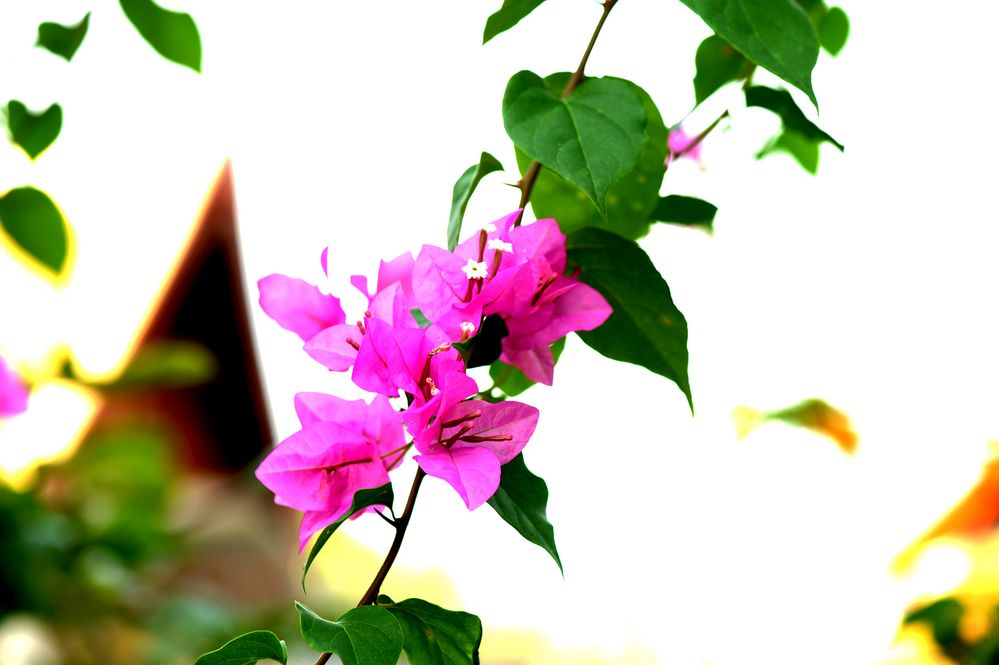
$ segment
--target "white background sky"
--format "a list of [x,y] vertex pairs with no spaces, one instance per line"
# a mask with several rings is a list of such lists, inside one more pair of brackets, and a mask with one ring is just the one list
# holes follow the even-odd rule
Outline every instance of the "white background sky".
[[[847,146],[844,155],[824,145],[818,178],[807,175],[788,157],[752,158],[778,125],[765,111],[742,109],[738,89],[727,89],[687,125],[696,132],[727,106],[732,123],[705,142],[703,171],[690,162],[671,167],[662,192],[699,195],[720,206],[714,238],[686,229],[657,227],[642,243],[667,280],[690,326],[690,371],[697,417],[674,385],[637,367],[614,364],[571,338],[551,389],[537,388],[523,396],[542,410],[542,421],[525,457],[551,490],[550,511],[565,566],[564,581],[544,552],[521,541],[487,509],[469,514],[448,486],[428,481],[401,564],[448,569],[464,604],[492,627],[537,628],[559,648],[594,648],[610,663],[873,663],[888,649],[900,612],[920,583],[891,580],[886,571],[891,557],[943,512],[977,476],[997,423],[997,225],[992,27],[999,19],[994,3],[964,1],[942,4],[843,1],[854,29],[839,59],[822,54],[814,76],[821,126]],[[202,77],[159,58],[131,29],[113,0],[78,3],[65,0],[0,9],[0,95],[38,109],[58,100],[66,114],[62,137],[34,164],[12,147],[0,145],[0,190],[31,183],[50,191],[74,225],[76,251],[69,283],[55,288],[0,251],[0,352],[23,367],[37,366],[57,344],[70,344],[87,370],[101,373],[117,365],[190,228],[213,175],[229,154],[234,161],[247,284],[274,271],[320,281],[319,252],[330,244],[331,291],[344,294],[350,273],[374,274],[378,260],[444,240],[452,182],[485,149],[513,170],[513,151],[503,131],[499,104],[509,75],[526,68],[544,74],[574,68],[601,10],[592,0],[550,0],[520,26],[482,47],[480,30],[498,2],[190,1],[169,4],[196,16],[206,50]],[[614,11],[590,62],[590,74],[629,77],[653,95],[669,125],[682,119],[693,104],[693,53],[709,30],[676,0],[623,0]],[[252,310],[276,428],[282,437],[295,430],[292,394],[305,389],[352,395],[350,384],[307,359],[295,337]],[[729,415],[738,404],[775,409],[816,395],[848,411],[862,439],[852,460],[815,435],[773,424],[738,443]],[[85,417],[86,405],[51,387],[34,395],[31,411],[0,431],[6,456],[69,435],[43,429],[57,420],[68,429]],[[75,22],[92,6],[90,34],[71,65],[32,46],[39,21]],[[470,225],[499,217],[517,205],[513,171],[485,179],[467,214]],[[380,525],[361,521],[351,531],[365,542],[379,543]]]

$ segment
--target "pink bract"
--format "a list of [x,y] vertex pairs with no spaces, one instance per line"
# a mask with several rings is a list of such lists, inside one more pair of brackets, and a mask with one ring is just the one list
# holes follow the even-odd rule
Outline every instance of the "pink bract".
[[296,333],[305,342],[327,327],[345,323],[346,318],[338,298],[321,293],[318,288],[302,280],[279,274],[273,274],[258,281],[261,308],[283,328]]
[[683,128],[681,123],[669,130],[667,143],[670,153],[670,158],[681,157],[686,157],[701,162],[701,143],[691,146],[698,137],[695,135],[688,135]]
[[9,367],[4,359],[0,356],[0,418],[8,418],[18,415],[26,410],[29,391],[19,376]]

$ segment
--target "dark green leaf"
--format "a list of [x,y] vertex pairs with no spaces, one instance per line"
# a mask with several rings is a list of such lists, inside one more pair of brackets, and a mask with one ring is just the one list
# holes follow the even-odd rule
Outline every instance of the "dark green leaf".
[[593,203],[602,216],[606,217],[607,192],[611,186],[632,171],[646,142],[646,112],[641,99],[630,84],[620,79],[608,78],[591,78],[586,80],[566,98],[551,90],[542,78],[528,71],[521,71],[510,79],[503,98],[503,115],[506,131],[519,149],[583,191]]
[[62,124],[62,110],[59,104],[54,104],[44,111],[39,113],[31,112],[21,101],[13,100],[8,103],[6,110],[7,120],[11,141],[24,149],[31,159],[37,158],[45,149],[51,145],[60,133]]
[[482,178],[489,173],[503,170],[502,166],[498,160],[487,152],[482,152],[478,164],[470,166],[459,178],[456,182],[453,189],[451,209],[447,233],[448,250],[453,252],[459,241],[463,218],[469,201],[477,185]]
[[448,610],[420,599],[408,599],[395,604],[388,596],[381,596],[378,601],[385,604],[386,609],[394,615],[401,625],[404,636],[404,650],[410,665],[479,665],[479,649],[482,637],[482,626],[478,616],[465,612]]
[[335,621],[323,619],[303,604],[296,602],[296,608],[300,614],[300,631],[307,645],[314,650],[337,655],[345,665],[397,665],[403,646],[403,632],[398,620],[386,609],[372,605],[357,607],[346,612]]
[[545,0],[504,0],[502,7],[488,18],[484,31],[483,40],[483,45],[497,35],[511,28],[542,4]]
[[815,142],[828,141],[838,148],[842,152],[845,147],[809,120],[797,105],[788,90],[779,90],[761,86],[753,86],[745,90],[745,97],[747,106],[764,108],[770,110],[781,118],[784,129],[795,132],[807,139]]
[[167,59],[200,72],[202,52],[200,37],[196,24],[189,14],[170,11],[159,6],[150,0],[119,0],[124,13],[140,34],[158,53]]
[[845,12],[840,7],[831,7],[817,25],[820,42],[823,48],[832,55],[836,57],[845,45],[849,34],[849,21]]
[[284,641],[280,640],[272,631],[258,630],[241,635],[228,642],[217,650],[204,654],[197,659],[194,665],[253,665],[263,659],[269,659],[283,663],[287,663],[288,655],[287,648]]
[[652,216],[655,221],[688,226],[702,227],[708,232],[712,232],[713,222],[718,208],[707,201],[692,197],[677,195],[670,195],[660,199]]
[[[520,394],[536,383],[529,379],[516,367],[497,360],[490,367],[489,373],[496,387],[503,391],[506,396],[512,397]],[[557,362],[565,345],[565,338],[561,338],[550,346],[555,360]]]
[[586,228],[569,235],[567,241],[568,258],[570,263],[581,268],[580,280],[597,289],[606,299],[614,311],[603,325],[592,331],[578,333],[585,343],[611,359],[637,364],[674,381],[680,388],[693,408],[688,376],[687,325],[684,316],[673,303],[668,285],[643,250],[635,243],[599,229]]
[[502,339],[508,336],[509,331],[505,322],[499,315],[491,314],[484,319],[482,325],[473,337],[464,342],[452,343],[452,347],[459,351],[465,362],[467,368],[471,368],[490,365],[498,359],[502,351]]
[[420,328],[425,328],[431,325],[431,323],[425,316],[419,308],[414,308],[409,311]]
[[71,26],[65,26],[51,22],[42,23],[39,27],[36,45],[42,47],[70,62],[82,43],[88,31],[90,15],[89,11],[80,22]]
[[351,507],[344,515],[335,522],[326,527],[317,538],[308,556],[303,570],[302,581],[303,590],[305,590],[305,578],[314,560],[325,544],[342,523],[352,515],[365,508],[372,506],[385,506],[391,508],[394,500],[394,496],[391,483],[386,484],[376,488],[359,490],[354,495]]
[[704,20],[714,31],[748,58],[806,93],[813,103],[817,105],[811,82],[811,74],[818,57],[819,41],[815,28],[805,11],[791,0],[680,0]]
[[[664,165],[667,148],[667,130],[655,104],[646,92],[636,85],[623,80],[640,98],[646,113],[646,140],[634,169],[611,187],[607,195],[606,221],[585,193],[548,169],[542,169],[537,177],[531,199],[531,204],[536,216],[556,218],[562,231],[567,234],[586,226],[598,226],[634,240],[646,235],[650,226],[649,217],[657,201],[665,169]],[[558,73],[545,78],[546,83],[553,94],[559,94],[568,80],[569,73]],[[516,150],[518,165],[522,173],[526,172],[531,161],[522,151]]]
[[698,105],[727,83],[745,78],[750,72],[753,65],[738,51],[718,35],[712,35],[703,41],[696,50],[695,61],[696,73],[693,81],[696,101]]
[[819,158],[819,143],[808,139],[797,132],[785,131],[771,140],[756,156],[758,159],[773,153],[784,152],[792,156],[805,170],[814,175],[817,173]]
[[551,555],[562,571],[562,565],[556,547],[553,528],[548,519],[546,513],[548,494],[546,483],[527,468],[522,454],[518,454],[514,459],[501,467],[501,482],[496,492],[487,502],[499,514],[501,518],[513,527],[527,540],[541,547]]
[[32,258],[56,274],[60,274],[65,267],[68,249],[68,230],[66,222],[62,214],[46,193],[31,187],[25,187],[10,190],[0,198],[0,226],[12,240]]
[[909,612],[904,619],[904,624],[921,623],[926,624],[931,628],[935,642],[947,652],[963,651],[966,646],[960,631],[960,625],[965,613],[965,607],[961,602],[953,598],[944,598]]

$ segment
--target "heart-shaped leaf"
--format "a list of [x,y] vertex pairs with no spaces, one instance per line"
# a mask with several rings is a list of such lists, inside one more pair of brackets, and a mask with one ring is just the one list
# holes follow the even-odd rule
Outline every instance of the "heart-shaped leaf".
[[546,515],[548,492],[546,483],[527,468],[522,453],[501,467],[501,477],[500,486],[488,502],[504,521],[511,525],[527,540],[541,547],[551,555],[561,571],[562,567],[554,539],[554,530]]
[[308,556],[303,570],[302,579],[303,592],[305,589],[305,578],[313,562],[323,547],[336,530],[352,515],[368,507],[375,506],[385,506],[391,508],[394,498],[391,482],[386,484],[376,488],[358,490],[354,495],[350,509],[336,521],[324,528],[316,540]]
[[62,214],[47,194],[32,187],[25,187],[10,190],[0,198],[0,228],[25,252],[33,259],[57,275],[61,273],[65,267],[68,251],[68,230],[66,222]]
[[408,599],[395,604],[390,597],[382,595],[378,600],[400,623],[404,636],[404,650],[410,665],[478,665],[482,631],[481,621],[475,615],[465,612],[448,610],[420,599]]
[[372,605],[357,607],[343,614],[335,621],[326,620],[301,603],[296,602],[296,608],[300,614],[300,631],[307,645],[317,651],[336,654],[345,665],[396,665],[402,650],[404,639],[399,621],[386,609]]
[[[606,217],[602,216],[587,196],[578,188],[548,169],[542,169],[537,177],[531,199],[531,205],[536,217],[556,217],[562,231],[567,234],[586,226],[597,226],[634,240],[647,234],[650,226],[650,214],[656,204],[665,171],[664,163],[667,149],[667,131],[657,107],[649,95],[637,85],[624,81],[641,98],[647,120],[645,131],[646,139],[635,167],[608,190],[607,197]],[[554,95],[563,90],[570,74],[558,73],[544,78]],[[520,173],[526,172],[531,160],[522,151],[516,150]]]
[[189,14],[166,10],[150,0],[119,0],[122,10],[139,33],[160,55],[169,60],[200,72],[202,52],[200,37],[196,24]]
[[626,81],[613,78],[588,78],[565,99],[551,89],[542,78],[529,71],[521,71],[510,79],[503,98],[503,119],[507,133],[519,149],[583,191],[605,218],[607,190],[633,169],[646,142],[646,111],[638,95]]
[[288,655],[286,644],[271,631],[259,630],[241,635],[228,642],[217,650],[204,654],[195,661],[195,665],[253,665],[260,660],[269,659],[282,663],[287,663]]
[[42,23],[39,27],[36,45],[64,58],[65,60],[70,61],[82,43],[88,31],[90,12],[76,25],[66,26],[51,22]]
[[29,156],[33,160],[55,141],[61,130],[63,116],[60,104],[54,104],[44,111],[39,113],[31,112],[21,101],[13,100],[8,103],[6,108],[7,122],[11,140],[15,144],[20,146]]
[[494,157],[486,152],[482,152],[478,163],[471,166],[462,174],[456,182],[453,189],[451,210],[447,232],[448,250],[453,252],[459,241],[463,219],[468,203],[480,180],[489,173],[503,170],[501,163]]
[[815,27],[803,9],[792,0],[680,0],[701,17],[709,27],[753,62],[763,67],[806,93],[813,103],[817,105],[811,82],[811,74],[818,57],[819,40]]
[[821,45],[831,55],[836,56],[845,45],[849,34],[849,20],[845,12],[840,7],[831,7],[820,20],[817,27]]
[[636,243],[599,229],[590,227],[573,233],[567,237],[567,252],[570,263],[580,268],[580,279],[600,291],[614,311],[604,324],[592,331],[578,333],[585,343],[611,359],[640,365],[675,382],[687,398],[692,410],[693,406],[688,376],[687,326],[685,318],[673,303],[668,285],[647,255]]
[[483,45],[497,35],[511,28],[542,4],[545,0],[504,0],[501,8],[489,17],[484,30],[483,39]]

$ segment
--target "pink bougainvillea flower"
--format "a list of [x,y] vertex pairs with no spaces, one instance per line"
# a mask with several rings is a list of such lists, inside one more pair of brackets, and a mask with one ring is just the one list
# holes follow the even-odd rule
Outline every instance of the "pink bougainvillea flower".
[[688,135],[683,128],[681,123],[669,130],[667,142],[669,151],[668,160],[681,157],[686,157],[701,163],[701,143],[698,139],[698,135]]
[[275,493],[275,503],[304,512],[300,535],[300,552],[313,534],[343,516],[350,508],[354,495],[358,490],[378,487],[389,482],[388,470],[400,462],[406,450],[400,415],[393,410],[386,399],[376,397],[369,406],[362,401],[350,401],[316,393],[301,393],[296,398],[296,408],[304,428],[280,443],[257,468],[256,474],[261,483]]
[[258,281],[261,308],[282,327],[297,334],[303,341],[307,341],[321,331],[329,327],[345,323],[346,317],[338,298],[321,293],[317,287],[302,280],[279,274],[273,274]]
[[414,435],[414,443],[421,454],[413,457],[427,474],[445,480],[459,493],[469,510],[473,510],[489,499],[499,486],[501,474],[500,467],[514,458],[524,447],[535,430],[539,414],[537,409],[522,403],[509,401],[493,404],[479,400],[462,401],[452,405],[448,399],[442,399],[436,419]]
[[503,361],[518,366],[531,380],[551,385],[555,361],[548,346],[569,332],[592,329],[602,324],[611,313],[611,308],[600,294],[574,277],[564,276],[566,264],[565,238],[554,219],[543,219],[521,227],[513,227],[519,210],[493,223],[484,233],[464,241],[453,253],[428,245],[421,250],[413,269],[414,299],[431,321],[454,311],[467,312],[463,318],[468,321],[473,311],[484,315],[497,314],[503,318],[511,334],[502,341]]
[[29,391],[21,379],[7,364],[4,359],[0,356],[0,418],[10,418],[24,412],[27,408],[28,395]]

